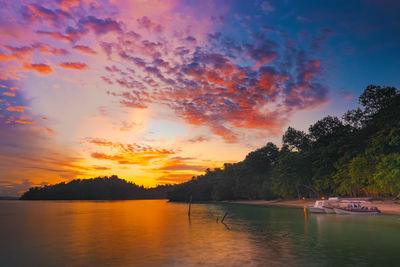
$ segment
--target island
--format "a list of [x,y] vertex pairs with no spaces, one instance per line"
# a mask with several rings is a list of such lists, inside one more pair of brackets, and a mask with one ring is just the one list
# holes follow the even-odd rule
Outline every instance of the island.
[[143,187],[119,178],[115,175],[108,177],[100,177],[88,179],[75,179],[67,183],[63,182],[53,185],[48,185],[41,187],[32,187],[21,196],[20,200],[123,200],[146,199],[161,199],[166,198],[167,190],[172,186],[168,185],[158,185],[157,187],[149,188]]

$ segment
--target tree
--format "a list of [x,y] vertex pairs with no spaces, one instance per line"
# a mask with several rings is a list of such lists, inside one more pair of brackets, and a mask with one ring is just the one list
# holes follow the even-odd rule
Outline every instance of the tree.
[[379,190],[382,192],[388,193],[395,196],[400,197],[400,153],[392,153],[383,157],[376,167],[376,172],[374,175],[374,179],[377,185]]
[[299,198],[303,196],[308,196],[315,195],[315,191],[313,188],[311,178],[311,163],[306,156],[298,152],[282,152],[278,162],[272,173],[272,184],[274,193],[279,196],[285,198]]
[[343,124],[337,117],[327,116],[309,127],[310,136],[313,141],[317,143],[326,143],[330,137],[334,137],[339,136],[344,133],[345,127]]
[[365,120],[366,120],[364,112],[359,108],[351,110],[350,110],[346,112],[343,116],[343,119],[345,123],[345,125],[348,125],[354,129],[361,129],[365,124]]
[[399,94],[395,87],[384,87],[372,85],[368,85],[359,98],[359,102],[365,109],[366,114],[371,115],[376,113],[383,108],[389,105],[392,100]]
[[283,144],[287,146],[290,150],[294,149],[298,151],[302,151],[307,150],[310,146],[310,142],[311,142],[309,137],[305,132],[297,130],[291,127],[289,127],[285,133],[282,138]]

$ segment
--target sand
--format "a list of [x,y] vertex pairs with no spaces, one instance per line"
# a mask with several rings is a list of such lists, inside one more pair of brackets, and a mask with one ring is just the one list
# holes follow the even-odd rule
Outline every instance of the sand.
[[[304,206],[313,206],[316,199],[307,199],[305,200],[269,200],[271,201],[263,200],[252,200],[232,201],[228,201],[231,203],[246,204],[255,205],[278,206],[290,207],[299,208],[304,208]],[[400,203],[392,200],[386,200],[382,201],[371,201],[371,203],[365,206],[376,206],[384,214],[395,214],[400,215]]]

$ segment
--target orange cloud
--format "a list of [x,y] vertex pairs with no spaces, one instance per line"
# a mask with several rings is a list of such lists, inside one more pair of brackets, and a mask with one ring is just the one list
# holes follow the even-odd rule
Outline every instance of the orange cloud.
[[30,107],[22,106],[10,106],[12,107],[8,107],[7,110],[10,111],[20,112],[24,112],[24,110],[31,109]]
[[33,121],[29,121],[15,120],[16,123],[23,124],[35,124],[35,122]]
[[5,62],[10,60],[14,58],[16,58],[12,55],[3,53],[0,53],[0,61],[1,61]]
[[170,184],[181,183],[190,180],[193,176],[193,174],[189,173],[180,174],[176,174],[166,173],[160,177],[156,178],[157,181],[162,183],[163,184]]
[[108,160],[117,162],[118,164],[127,165],[133,165],[148,166],[152,160],[161,159],[167,158],[170,153],[169,152],[151,151],[144,151],[146,152],[134,153],[119,154],[113,155],[108,155],[104,153],[95,152],[91,154],[91,157],[96,159],[103,160]]
[[38,72],[43,74],[47,74],[52,72],[52,70],[50,66],[45,64],[32,64],[24,63],[24,67],[27,69],[34,70]]
[[134,143],[130,144],[124,144],[117,142],[112,142],[104,139],[98,138],[85,138],[85,142],[99,146],[104,146],[114,148],[119,150],[120,152],[125,153],[131,153],[148,152],[152,152],[166,154],[172,154],[176,153],[172,150],[162,149],[155,148],[147,145],[142,145]]
[[70,69],[83,70],[87,68],[87,65],[85,63],[73,62],[65,62],[60,64],[61,67]]
[[123,144],[121,143],[108,141],[104,139],[94,138],[86,138],[84,142],[91,144],[102,147],[107,147],[113,150],[117,150],[118,152],[110,155],[105,153],[99,152],[95,152],[91,153],[91,157],[95,159],[102,160],[107,160],[116,162],[123,165],[131,165],[148,166],[154,160],[164,159],[175,153],[174,151],[165,149],[158,149],[150,146],[144,145],[134,144]]
[[15,93],[9,92],[3,92],[3,95],[10,96],[15,96]]
[[98,170],[110,170],[112,169],[108,167],[98,166],[93,166],[93,169]]

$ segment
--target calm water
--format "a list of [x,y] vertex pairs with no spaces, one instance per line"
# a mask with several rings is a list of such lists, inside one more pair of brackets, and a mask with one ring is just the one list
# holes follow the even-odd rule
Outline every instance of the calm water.
[[[200,204],[192,205],[192,214],[190,222],[187,216],[187,204],[169,203],[164,200],[142,200],[136,201],[52,201],[47,202],[0,201],[0,266],[215,266],[366,266],[400,266],[400,216],[385,216],[307,215],[300,209],[254,206],[234,204]],[[216,223],[216,217],[222,217],[226,210],[230,210],[224,224]]]

